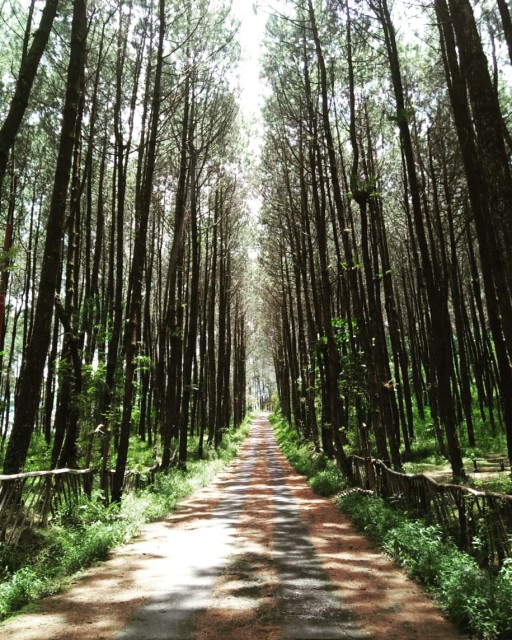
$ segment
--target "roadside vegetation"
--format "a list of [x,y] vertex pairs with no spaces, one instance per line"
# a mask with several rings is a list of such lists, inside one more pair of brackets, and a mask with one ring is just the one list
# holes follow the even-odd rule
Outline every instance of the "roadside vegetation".
[[316,452],[312,444],[305,442],[294,428],[293,429],[277,411],[271,418],[281,449],[295,469],[308,478],[308,482],[315,492],[325,496],[334,496],[334,501],[351,519],[357,528],[363,532],[406,569],[408,575],[425,586],[454,621],[464,630],[475,634],[483,640],[506,640],[512,637],[512,559],[505,560],[499,572],[492,572],[480,567],[475,559],[458,549],[453,541],[438,525],[431,525],[396,508],[391,504],[369,492],[347,490],[348,483],[332,460],[328,460],[324,454]]
[[390,556],[406,569],[409,576],[417,580],[427,588],[455,622],[463,629],[485,640],[506,640],[512,637],[511,603],[512,599],[512,559],[505,560],[498,574],[479,567],[475,559],[458,549],[452,540],[436,525],[429,525],[423,521],[411,519],[408,514],[398,510],[381,498],[362,492],[354,491],[335,499],[336,504],[349,516],[356,526],[373,540]]
[[121,502],[105,506],[100,493],[96,492],[90,499],[83,497],[74,507],[57,513],[48,529],[36,530],[27,530],[16,549],[0,543],[0,619],[6,618],[27,604],[58,591],[67,585],[74,574],[98,561],[105,559],[109,551],[137,536],[145,524],[163,517],[172,512],[196,489],[208,485],[219,471],[235,456],[249,429],[247,420],[241,427],[225,434],[222,443],[216,450],[212,447],[206,451],[203,460],[189,458],[186,472],[174,467],[166,473],[158,474],[154,484],[143,490],[125,494]]
[[295,429],[291,428],[280,412],[276,411],[269,417],[275,431],[281,449],[289,461],[298,472],[307,477],[308,482],[314,491],[320,495],[330,497],[348,487],[347,481],[334,461],[329,459],[324,453],[316,451],[313,444],[304,440]]

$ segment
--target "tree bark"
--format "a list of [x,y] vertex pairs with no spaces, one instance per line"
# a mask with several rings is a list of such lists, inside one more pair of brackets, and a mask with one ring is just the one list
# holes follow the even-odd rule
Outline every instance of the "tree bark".
[[10,104],[8,113],[0,129],[0,190],[1,190],[7,166],[10,151],[14,143],[29,101],[30,95],[40,61],[46,47],[58,8],[58,0],[47,0],[43,9],[39,25],[32,39],[32,44],[22,59],[15,88],[15,92]]

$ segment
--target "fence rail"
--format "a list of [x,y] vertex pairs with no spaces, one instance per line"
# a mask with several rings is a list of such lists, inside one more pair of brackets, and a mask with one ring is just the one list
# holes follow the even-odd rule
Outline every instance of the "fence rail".
[[[45,527],[57,510],[72,506],[84,495],[90,496],[96,481],[103,487],[104,499],[107,504],[110,500],[113,470],[107,470],[105,478],[100,482],[100,472],[90,469],[61,469],[49,471],[38,471],[9,475],[0,475],[0,541],[13,546],[17,545],[24,530],[34,527]],[[125,475],[123,490],[129,491],[146,486],[154,481],[155,469],[149,469],[145,472],[128,471]]]
[[[402,473],[389,469],[381,460],[350,456],[355,483],[362,488],[371,490],[381,497],[391,498],[414,515],[426,517],[428,521],[439,524],[449,532],[461,548],[475,556],[482,563],[491,566],[500,566],[505,558],[512,556],[512,496],[479,491],[464,486],[449,484],[441,484],[423,474],[414,475]],[[13,475],[0,475],[0,541],[16,546],[24,529],[37,526],[45,527],[56,510],[75,504],[82,495],[90,495],[98,473],[92,469],[58,469],[60,470],[30,472]],[[134,490],[153,483],[156,471],[153,467],[145,472],[126,472],[123,491]],[[106,502],[111,496],[112,471],[107,471],[103,484]]]
[[17,544],[22,531],[26,528],[37,526],[46,526],[51,515],[56,509],[76,502],[82,494],[90,495],[93,479],[93,470],[60,469],[49,471],[38,471],[9,475],[0,475],[0,540],[8,544]]
[[512,496],[480,491],[465,486],[450,484],[441,484],[423,474],[414,475],[397,472],[390,469],[380,460],[351,456],[352,468],[356,484],[362,488],[372,490],[378,495],[385,498],[391,498],[414,515],[426,517],[428,521],[439,524],[449,532],[461,548],[476,557],[481,564],[496,567],[501,565],[504,559],[512,556]]

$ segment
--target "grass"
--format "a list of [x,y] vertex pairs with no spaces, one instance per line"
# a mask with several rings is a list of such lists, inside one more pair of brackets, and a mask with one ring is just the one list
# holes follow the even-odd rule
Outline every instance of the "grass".
[[270,420],[274,428],[281,449],[292,465],[299,473],[306,476],[310,485],[316,493],[325,496],[332,496],[347,487],[347,482],[334,460],[329,460],[325,454],[316,452],[311,443],[302,442],[297,431],[290,427],[284,418],[277,412],[270,416]]
[[156,462],[154,454],[153,448],[148,445],[147,441],[143,441],[137,436],[130,436],[127,462],[127,468],[136,471],[143,471],[153,466]]
[[42,530],[26,530],[16,549],[0,544],[0,620],[8,617],[27,604],[64,588],[73,574],[105,558],[110,550],[138,535],[146,523],[163,517],[171,512],[196,489],[208,485],[219,471],[235,456],[249,429],[248,420],[240,429],[225,434],[221,445],[217,451],[209,450],[206,460],[191,460],[187,466],[187,473],[174,468],[167,474],[158,475],[155,483],[147,489],[125,495],[120,505],[114,504],[105,508],[98,493],[90,499],[84,498],[72,508],[59,512],[49,528]]
[[473,478],[471,481],[471,485],[477,490],[493,492],[495,493],[512,494],[512,475],[508,474],[506,475],[502,473],[501,474],[495,473],[497,474],[492,474],[484,478]]

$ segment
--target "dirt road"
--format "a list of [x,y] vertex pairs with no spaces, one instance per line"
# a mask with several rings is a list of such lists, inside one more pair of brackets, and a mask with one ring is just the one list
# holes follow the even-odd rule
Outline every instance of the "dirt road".
[[0,637],[4,640],[348,640],[419,640],[454,640],[468,637],[458,633],[426,595],[403,572],[370,545],[330,501],[316,496],[280,453],[274,435],[265,415],[258,416],[239,456],[209,488],[199,492],[176,513],[165,520],[148,526],[136,541],[115,551],[107,562],[86,572],[67,592],[43,600],[34,612],[25,614],[0,625]]

